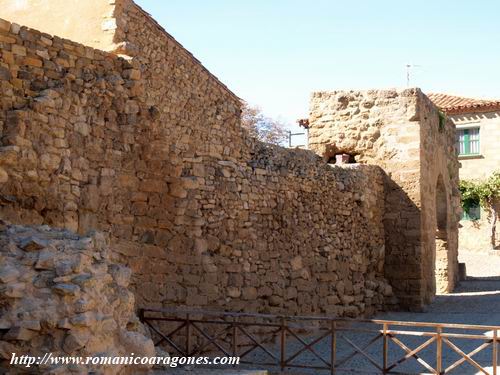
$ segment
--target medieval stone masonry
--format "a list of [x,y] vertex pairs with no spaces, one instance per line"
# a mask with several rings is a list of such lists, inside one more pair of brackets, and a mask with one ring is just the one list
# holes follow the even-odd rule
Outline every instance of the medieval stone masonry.
[[2,22],[5,39],[1,60],[6,79],[2,80],[3,133],[2,164],[7,178],[2,187],[2,195],[9,201],[2,209],[2,216],[12,222],[30,224],[47,224],[83,233],[95,228],[109,235],[116,259],[132,268],[132,283],[139,305],[153,307],[168,305],[215,306],[239,310],[299,313],[333,313],[354,316],[379,310],[392,290],[383,277],[384,266],[383,205],[382,171],[376,167],[333,168],[311,152],[286,150],[261,144],[247,137],[239,123],[240,101],[138,8],[133,3],[123,3],[121,13],[127,24],[127,45],[140,46],[144,54],[127,59],[6,22]]
[[[106,2],[111,8],[103,25],[105,41],[113,31],[113,42],[107,52],[0,19],[0,178],[1,218],[20,225],[48,225],[84,234],[97,229],[109,240],[112,260],[131,268],[131,285],[138,307],[187,306],[292,314],[331,314],[354,317],[372,314],[388,305],[419,309],[433,297],[437,284],[441,290],[451,290],[457,277],[456,240],[458,193],[456,186],[458,166],[454,152],[454,129],[451,123],[441,123],[436,109],[419,90],[317,93],[312,96],[310,126],[311,151],[291,150],[260,143],[247,135],[240,124],[241,101],[143,11],[129,0]],[[356,156],[358,164],[331,165],[331,157],[344,152]]]
[[416,308],[430,301],[437,290],[442,292],[451,291],[458,278],[458,224],[460,208],[460,195],[458,189],[458,162],[454,148],[455,128],[452,122],[439,116],[437,109],[419,89],[355,92],[324,92],[314,93],[311,98],[311,115],[309,120],[310,148],[327,159],[338,154],[346,153],[354,156],[358,162],[379,165],[385,172],[385,213],[383,219],[385,231],[385,275],[393,287],[401,305]]

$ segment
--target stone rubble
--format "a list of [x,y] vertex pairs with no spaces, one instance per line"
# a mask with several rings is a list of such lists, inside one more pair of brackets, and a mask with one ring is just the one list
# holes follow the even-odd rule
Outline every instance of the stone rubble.
[[[48,226],[30,227],[3,224],[0,235],[0,368],[10,374],[38,371],[51,374],[84,373],[98,369],[103,374],[116,374],[123,370],[123,366],[117,365],[100,368],[77,366],[49,366],[26,369],[21,366],[16,367],[9,364],[12,354],[20,355],[43,356],[46,352],[57,356],[126,356],[133,352],[138,356],[155,356],[155,349],[153,343],[135,314],[134,305],[134,295],[127,289],[131,274],[129,268],[109,262],[110,249],[104,236],[98,232],[88,237],[83,237],[65,230],[52,229]],[[134,367],[135,372],[141,368]]]

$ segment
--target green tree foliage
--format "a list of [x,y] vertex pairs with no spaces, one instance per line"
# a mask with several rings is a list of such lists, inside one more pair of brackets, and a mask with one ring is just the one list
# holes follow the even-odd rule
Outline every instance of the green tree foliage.
[[460,189],[462,200],[462,208],[466,210],[473,206],[478,204],[485,208],[490,209],[494,204],[495,200],[500,199],[500,171],[496,171],[487,179],[483,181],[474,181],[464,180],[460,181]]
[[460,181],[461,201],[463,210],[467,210],[473,206],[479,204],[488,211],[491,219],[491,226],[490,241],[493,249],[497,248],[496,239],[496,225],[498,217],[498,210],[500,199],[500,171],[496,171],[487,179],[483,181]]

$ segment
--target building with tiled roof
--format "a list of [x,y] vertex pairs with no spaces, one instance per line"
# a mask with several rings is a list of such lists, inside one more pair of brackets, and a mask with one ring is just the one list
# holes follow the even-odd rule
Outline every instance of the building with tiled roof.
[[469,98],[445,94],[438,94],[435,93],[427,95],[431,101],[453,121],[457,128],[457,152],[462,165],[459,176],[463,179],[479,179],[487,177],[496,170],[500,169],[500,117],[500,100],[490,100]]
[[[456,125],[456,150],[461,166],[458,177],[463,180],[474,180],[485,179],[496,171],[500,171],[500,100],[477,99],[445,94],[433,93],[426,96]],[[461,227],[459,231],[460,242],[462,249],[477,250],[491,249],[491,219],[486,212],[482,211],[478,204],[462,214]],[[309,119],[298,119],[298,124],[309,132]],[[497,231],[497,238],[496,243],[500,243],[500,231]]]
[[500,100],[491,100],[468,98],[445,94],[433,93],[427,95],[432,102],[444,112],[449,115],[468,113],[485,113],[500,110]]
[[[494,171],[500,171],[500,100],[491,100],[468,98],[444,94],[427,94],[431,101],[455,123],[457,130],[457,140],[456,147],[461,167],[459,173],[461,180],[475,180],[488,178]],[[461,226],[459,232],[459,241],[461,249],[476,250],[482,250],[491,249],[491,218],[478,204],[462,214]],[[495,242],[500,242],[500,237]]]

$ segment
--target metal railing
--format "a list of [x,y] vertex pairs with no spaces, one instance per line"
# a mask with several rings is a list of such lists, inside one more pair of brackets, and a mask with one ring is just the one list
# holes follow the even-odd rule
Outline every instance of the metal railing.
[[[417,374],[447,374],[465,364],[480,374],[499,375],[498,349],[500,326],[449,324],[380,320],[348,319],[325,317],[291,316],[222,312],[182,309],[141,309],[140,318],[158,338],[156,345],[162,345],[182,356],[193,356],[217,352],[227,356],[239,356],[241,364],[278,367],[282,370],[289,368],[297,368],[317,371],[328,371],[332,374],[340,373]],[[409,359],[413,359],[427,372],[400,370]],[[360,357],[364,364],[351,367],[345,367],[356,357]],[[481,361],[471,358],[490,348],[490,353]],[[467,352],[458,346],[478,342],[477,346]],[[402,340],[412,339],[414,347]],[[444,350],[448,350],[447,360],[443,360]],[[450,353],[454,354],[459,359],[452,359]],[[397,354],[395,348],[404,354]],[[300,359],[306,353],[309,357]],[[261,355],[255,355],[259,349]],[[376,342],[381,347],[375,348]]]

